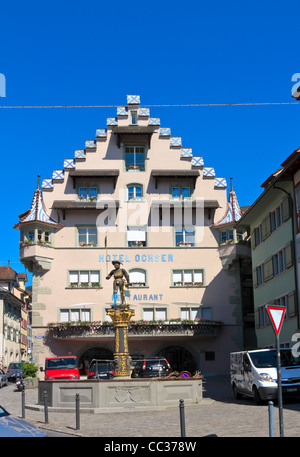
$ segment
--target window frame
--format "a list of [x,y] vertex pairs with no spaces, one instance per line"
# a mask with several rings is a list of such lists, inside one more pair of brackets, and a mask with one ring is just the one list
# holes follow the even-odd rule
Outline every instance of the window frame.
[[[202,268],[185,268],[181,269],[177,268],[176,269],[172,269],[171,274],[171,287],[203,287],[204,285],[204,269]],[[192,281],[185,281],[185,272],[192,272]],[[181,273],[181,281],[174,281],[174,272]],[[202,277],[202,281],[195,281],[195,275],[201,273]]]
[[[68,278],[67,280],[68,288],[74,288],[78,289],[87,288],[100,288],[101,286],[101,270],[93,269],[88,270],[86,269],[70,269],[72,270],[68,270]],[[93,281],[92,282],[91,277],[93,273],[97,273],[98,275],[99,281]],[[87,281],[81,281],[80,278],[83,273],[87,273],[88,276]],[[71,281],[71,277],[72,273],[77,273],[77,281]]]
[[[125,171],[128,172],[137,172],[135,171],[145,172],[146,166],[146,148],[145,144],[125,144],[124,147],[124,161]],[[136,154],[141,154],[143,153],[143,164],[140,166],[136,160]],[[128,154],[133,154],[134,156],[133,164],[127,163],[126,155]],[[139,148],[143,150],[143,152],[138,151],[136,150]],[[130,148],[133,148],[133,151],[126,151]]]
[[[93,247],[97,247],[98,245],[98,233],[97,226],[93,225],[80,225],[76,227],[77,233],[76,242],[77,240],[77,246],[82,247],[88,247],[86,246]],[[95,230],[96,241],[95,243],[91,240],[90,242],[89,237],[89,236],[93,234],[89,234],[88,230],[92,230],[91,229]],[[80,230],[86,230],[85,237],[85,241],[80,241],[80,235],[84,235],[79,233]]]

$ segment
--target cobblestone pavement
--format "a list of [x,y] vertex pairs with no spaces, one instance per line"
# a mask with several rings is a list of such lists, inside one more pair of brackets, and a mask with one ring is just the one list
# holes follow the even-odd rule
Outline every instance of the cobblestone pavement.
[[[214,435],[221,437],[269,437],[268,404],[256,406],[251,398],[246,398],[237,401],[233,398],[228,375],[219,375],[217,376],[209,376],[204,379],[204,402],[198,405],[185,405],[184,409],[186,437],[200,437]],[[181,437],[179,407],[173,407],[158,411],[133,411],[118,413],[112,413],[94,414],[81,411],[80,416],[80,429],[76,431],[76,417],[75,412],[56,412],[49,410],[48,417],[49,423],[45,424],[44,411],[25,409],[25,419],[41,428],[67,433],[71,436],[96,437],[174,437]],[[300,401],[290,401],[284,401],[283,411],[284,437],[298,437],[300,433]],[[14,383],[9,385],[0,389],[0,404],[12,414],[22,417],[21,393],[16,391]],[[27,389],[25,393],[25,405],[37,404],[38,398],[38,389]],[[277,405],[274,406],[275,437],[279,437],[279,417]]]

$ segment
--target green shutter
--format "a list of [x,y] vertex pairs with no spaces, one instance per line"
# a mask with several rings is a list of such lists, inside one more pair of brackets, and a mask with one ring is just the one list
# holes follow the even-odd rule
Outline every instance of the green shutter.
[[254,230],[251,230],[250,233],[251,249],[254,250],[255,248],[255,237]]
[[291,240],[285,247],[285,254],[286,268],[290,268],[293,264],[293,244]]
[[296,314],[295,307],[295,292],[293,291],[288,294],[288,305],[289,317],[291,317],[295,315]]
[[289,198],[287,197],[285,197],[282,202],[282,211],[283,221],[285,221],[289,218],[291,214],[290,213],[290,205]]
[[272,279],[273,275],[273,266],[272,257],[269,257],[264,263],[264,278],[265,282],[271,279]]
[[257,274],[256,269],[257,268],[253,269],[252,273],[253,279],[253,287],[256,288],[257,286]]

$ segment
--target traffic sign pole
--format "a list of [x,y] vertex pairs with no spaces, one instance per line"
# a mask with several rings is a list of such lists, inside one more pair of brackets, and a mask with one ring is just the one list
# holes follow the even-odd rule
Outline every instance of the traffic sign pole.
[[277,373],[278,393],[278,397],[279,417],[279,421],[280,437],[284,437],[283,418],[283,408],[282,393],[281,372],[281,361],[280,348],[279,335],[276,335],[276,339],[277,365]]
[[277,371],[278,397],[279,417],[280,437],[284,437],[283,416],[282,392],[281,373],[281,362],[280,345],[279,336],[281,329],[286,309],[284,307],[280,307],[276,306],[266,305],[266,310],[270,318],[276,337],[276,349]]

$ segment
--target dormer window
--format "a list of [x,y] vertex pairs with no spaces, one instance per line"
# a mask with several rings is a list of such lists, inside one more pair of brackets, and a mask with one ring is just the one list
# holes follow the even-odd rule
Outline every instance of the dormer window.
[[131,123],[132,125],[136,125],[137,123],[137,111],[131,111]]

